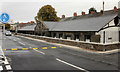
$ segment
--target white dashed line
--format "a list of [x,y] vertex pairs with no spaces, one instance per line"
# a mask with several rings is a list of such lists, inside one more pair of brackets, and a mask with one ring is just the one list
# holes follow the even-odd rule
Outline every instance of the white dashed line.
[[80,67],[79,67],[67,62],[60,59],[56,58],[56,60],[63,63],[73,67],[80,70],[87,72],[90,72],[86,70]]
[[2,68],[4,67],[0,66],[0,71],[4,69]]
[[15,38],[19,40],[21,39],[19,38]]
[[8,61],[5,61],[4,64],[9,64]]
[[12,69],[10,65],[6,65],[6,69],[9,70],[11,70]]
[[16,41],[16,39],[12,39],[15,41]]
[[19,41],[20,44],[25,45],[24,43],[20,42]]
[[44,52],[36,50],[37,49],[32,49],[42,54],[46,54]]

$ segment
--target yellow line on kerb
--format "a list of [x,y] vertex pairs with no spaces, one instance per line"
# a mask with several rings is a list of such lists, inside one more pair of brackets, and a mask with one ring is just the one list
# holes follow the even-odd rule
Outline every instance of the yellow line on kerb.
[[28,50],[28,48],[22,48],[22,50]]
[[17,48],[13,48],[10,50],[19,50]]
[[50,47],[53,48],[58,48],[56,47]]
[[6,49],[2,49],[5,51],[6,51]]
[[31,48],[34,49],[39,49],[37,48]]
[[42,47],[42,49],[49,49],[46,47]]

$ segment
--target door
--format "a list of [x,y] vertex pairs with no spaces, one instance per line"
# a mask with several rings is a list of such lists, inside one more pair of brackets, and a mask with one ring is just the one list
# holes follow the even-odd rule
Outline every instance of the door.
[[119,32],[119,43],[120,41],[120,30]]
[[105,30],[103,33],[103,43],[105,43]]

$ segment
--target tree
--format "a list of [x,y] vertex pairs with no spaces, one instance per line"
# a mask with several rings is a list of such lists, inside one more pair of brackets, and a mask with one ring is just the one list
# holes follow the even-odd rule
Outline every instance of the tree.
[[9,29],[8,30],[10,29],[10,24],[5,24],[5,29]]
[[59,21],[60,19],[61,18],[57,17],[56,13],[57,13],[54,8],[50,5],[46,5],[42,7],[37,14],[38,19],[42,20],[43,21]]
[[89,13],[90,15],[91,11],[96,12],[98,11],[93,7],[89,9]]

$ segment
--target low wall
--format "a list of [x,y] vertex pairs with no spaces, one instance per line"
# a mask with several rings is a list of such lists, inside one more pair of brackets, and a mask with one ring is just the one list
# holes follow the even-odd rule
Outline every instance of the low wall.
[[48,37],[39,36],[24,34],[17,34],[19,35],[29,37],[38,39],[43,40],[49,42],[62,44],[74,46],[87,49],[101,51],[106,51],[116,49],[120,49],[120,43],[108,44],[92,43],[92,42],[87,43],[87,42],[76,41],[63,39],[54,38]]

